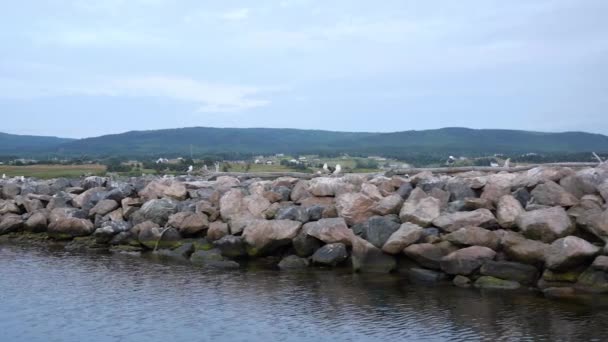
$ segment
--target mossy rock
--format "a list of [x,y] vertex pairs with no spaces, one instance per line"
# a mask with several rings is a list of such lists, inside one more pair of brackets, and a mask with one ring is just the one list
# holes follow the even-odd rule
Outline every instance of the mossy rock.
[[595,293],[608,293],[608,273],[600,270],[596,270],[590,267],[578,277],[578,280],[575,287],[584,291]]
[[515,290],[520,288],[521,286],[519,282],[497,278],[490,276],[481,276],[475,281],[474,286],[481,289],[490,289],[511,290]]
[[573,270],[565,272],[557,272],[547,269],[543,272],[542,279],[548,282],[566,282],[575,283],[580,275],[582,271],[580,270]]

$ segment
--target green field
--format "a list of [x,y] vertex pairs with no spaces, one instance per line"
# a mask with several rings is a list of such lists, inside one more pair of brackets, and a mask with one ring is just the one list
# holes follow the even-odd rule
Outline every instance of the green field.
[[21,176],[45,179],[64,177],[79,177],[83,175],[101,175],[105,174],[106,168],[104,165],[94,164],[88,164],[86,165],[38,165],[16,166],[10,166],[0,165],[0,175],[4,174],[8,177],[17,177]]

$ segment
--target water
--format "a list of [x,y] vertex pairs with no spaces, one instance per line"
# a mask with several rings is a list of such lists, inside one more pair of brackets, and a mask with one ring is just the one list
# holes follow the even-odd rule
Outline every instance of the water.
[[434,287],[407,284],[396,276],[360,276],[346,272],[320,271],[293,274],[267,270],[221,271],[206,270],[185,265],[167,264],[131,256],[84,254],[0,245],[0,341],[309,341],[395,341],[414,340],[445,341],[510,340],[515,341],[606,340],[608,313],[606,309],[550,301],[529,293],[483,292],[454,288],[450,286]]

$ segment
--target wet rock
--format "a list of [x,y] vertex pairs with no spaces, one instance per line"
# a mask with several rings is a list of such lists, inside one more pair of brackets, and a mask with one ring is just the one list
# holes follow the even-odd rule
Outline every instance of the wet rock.
[[175,214],[174,214],[169,217],[167,225],[175,228],[179,231],[180,235],[186,237],[199,235],[209,228],[209,224],[208,219],[206,215],[202,213],[184,212],[180,212]]
[[344,262],[348,257],[348,253],[346,247],[343,243],[331,243],[323,246],[314,252],[312,259],[313,263],[328,266],[334,267]]
[[471,287],[471,279],[465,276],[460,275],[456,275],[453,280],[453,284],[458,287],[464,288],[468,288]]
[[91,235],[94,231],[94,226],[92,222],[87,219],[81,219],[73,217],[64,217],[50,223],[47,230],[50,236],[57,238],[70,238]]
[[396,268],[396,262],[395,258],[382,252],[382,251],[364,239],[355,236],[352,240],[353,249],[352,250],[352,258],[353,270],[357,272],[370,273],[388,273]]
[[426,269],[420,268],[410,268],[407,272],[408,280],[415,283],[432,284],[441,282],[445,281],[449,278],[445,273],[433,270]]
[[299,257],[295,255],[289,255],[281,260],[278,264],[278,267],[282,270],[299,270],[308,268],[309,264],[309,263],[308,259]]
[[452,252],[441,259],[440,264],[442,270],[449,274],[454,274],[468,275],[474,272],[482,266],[487,261],[493,260],[497,253],[486,247],[476,246],[472,246]]
[[408,199],[403,205],[400,211],[399,216],[402,222],[409,222],[424,227],[428,227],[434,219],[440,216],[440,208],[441,204],[439,200],[433,197],[426,197],[418,200]]
[[212,244],[220,250],[222,255],[229,258],[238,258],[243,257],[247,255],[246,245],[244,239],[240,236],[227,235],[215,241]]
[[110,222],[106,224],[102,227],[95,230],[93,234],[97,241],[97,243],[109,243],[114,237],[114,236],[124,232],[128,232],[132,227],[130,223],[122,221],[123,222]]
[[306,208],[299,206],[290,206],[284,207],[279,209],[274,217],[279,220],[289,220],[298,221],[304,223],[308,222],[310,218],[309,214]]
[[579,276],[576,284],[576,288],[587,292],[596,293],[608,293],[608,273],[596,269],[591,267],[586,270]]
[[542,205],[553,206],[557,206],[568,207],[576,205],[578,203],[578,199],[573,195],[568,192],[558,184],[552,181],[548,181],[543,184],[538,185],[531,193],[532,196],[535,202]]
[[572,222],[565,211],[562,207],[553,207],[546,209],[541,209],[522,213],[516,220],[516,223],[524,235],[532,239],[539,240],[549,243],[557,239],[571,234],[575,228]]
[[247,251],[250,256],[258,256],[267,254],[279,247],[290,244],[292,239],[294,239],[302,226],[301,222],[286,220],[275,220],[271,221],[261,220],[253,220],[248,223],[243,232],[243,237],[247,245]]
[[151,221],[156,223],[161,226],[164,226],[168,221],[171,215],[177,212],[177,205],[173,201],[166,199],[155,199],[147,202],[143,205],[138,213],[143,217],[143,221]]
[[497,235],[493,232],[483,228],[471,226],[460,229],[449,234],[445,235],[444,239],[456,245],[471,246],[483,246],[495,250],[498,248],[500,241]]
[[443,257],[459,249],[446,241],[435,244],[426,243],[418,244],[414,244],[406,247],[403,251],[407,256],[423,267],[433,269],[440,269],[440,262]]
[[520,288],[521,286],[517,281],[507,280],[497,278],[490,276],[481,276],[475,281],[474,285],[476,288],[485,289],[509,290],[515,290]]
[[551,244],[545,255],[545,263],[546,267],[552,270],[564,270],[573,267],[590,260],[599,253],[600,248],[591,244],[583,239],[573,236],[566,236],[568,237],[558,239]]
[[385,253],[392,254],[398,254],[402,253],[404,249],[419,240],[423,233],[423,228],[417,225],[410,223],[405,223],[400,225],[399,229],[390,235],[388,239],[381,248]]
[[133,227],[132,230],[136,232],[139,243],[150,249],[161,248],[167,248],[171,249],[179,246],[181,237],[176,229],[171,227],[166,228],[162,228],[152,221],[147,221]]
[[361,193],[346,193],[337,197],[336,202],[336,208],[339,216],[343,218],[349,225],[353,225],[364,222],[372,216],[373,216],[373,212],[376,202],[369,197]]
[[354,236],[354,234],[352,230],[348,228],[344,219],[342,218],[332,218],[328,219],[322,219],[318,221],[305,224],[303,228],[309,235],[327,244],[332,243],[343,243],[349,246],[351,245],[351,241]]
[[603,255],[599,255],[601,256],[596,257],[591,266],[596,270],[598,270],[606,272],[608,271],[608,256]]
[[497,208],[496,215],[498,223],[501,227],[509,229],[516,226],[516,220],[518,216],[522,214],[525,210],[521,204],[514,196],[510,195],[505,195],[500,198],[497,204]]
[[12,214],[6,214],[0,218],[0,235],[18,231],[23,227],[24,221],[20,215]]
[[208,241],[212,242],[220,239],[225,236],[229,235],[229,229],[228,224],[225,223],[220,221],[216,221],[209,223],[209,229],[208,229],[206,237]]
[[493,213],[486,209],[478,209],[470,212],[460,212],[444,214],[433,220],[433,225],[442,229],[448,232],[453,232],[463,227],[472,226],[488,228],[495,227],[497,223]]
[[25,230],[32,232],[43,232],[47,230],[48,222],[47,213],[44,211],[37,211],[32,214],[26,221],[24,226]]
[[191,243],[186,243],[174,249],[160,249],[155,252],[155,255],[159,256],[163,258],[168,259],[179,261],[188,261],[190,257],[195,251],[194,245]]
[[502,279],[515,281],[522,284],[532,285],[536,282],[539,276],[538,269],[533,266],[521,263],[505,261],[487,261],[481,266],[480,273],[483,275],[490,276]]
[[112,200],[100,200],[94,207],[90,209],[89,214],[90,217],[94,217],[96,215],[100,215],[102,216],[107,214],[113,211],[119,207],[119,205],[116,201]]

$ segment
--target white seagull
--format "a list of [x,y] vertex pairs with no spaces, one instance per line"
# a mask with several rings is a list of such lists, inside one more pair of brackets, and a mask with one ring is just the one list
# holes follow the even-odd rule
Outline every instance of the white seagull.
[[324,163],[323,168],[324,172],[329,173],[330,171],[327,163]]
[[191,164],[188,168],[187,173],[191,173],[193,171],[193,167]]
[[337,164],[333,173],[334,174],[339,174],[341,171],[341,166],[338,164]]

